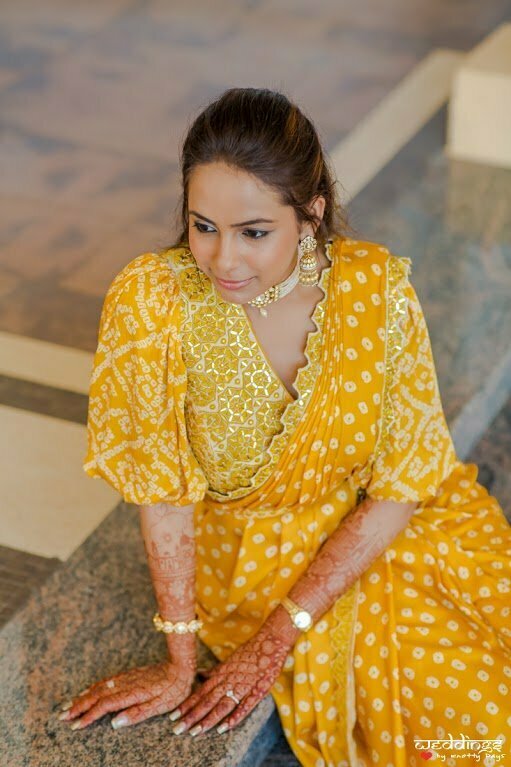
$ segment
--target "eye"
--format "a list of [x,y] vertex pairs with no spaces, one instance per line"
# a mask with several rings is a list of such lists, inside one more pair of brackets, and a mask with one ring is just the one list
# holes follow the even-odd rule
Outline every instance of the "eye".
[[204,233],[209,233],[209,231],[207,231],[207,225],[199,222],[195,222],[193,225],[199,232]]
[[264,230],[248,229],[244,231],[244,234],[251,233],[247,235],[250,237],[248,238],[255,239],[260,239],[264,237],[268,234],[268,231]]
[[[246,236],[250,239],[261,239],[266,236],[269,232],[265,230],[247,229],[242,232]],[[206,224],[196,221],[192,226],[196,228],[200,233],[211,233],[215,231],[212,227],[210,227]]]

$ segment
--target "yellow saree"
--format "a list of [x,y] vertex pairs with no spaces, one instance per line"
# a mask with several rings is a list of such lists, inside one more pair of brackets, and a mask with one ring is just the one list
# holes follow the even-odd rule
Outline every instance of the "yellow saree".
[[361,497],[420,502],[409,524],[387,550],[294,647],[272,691],[288,741],[303,767],[421,764],[417,740],[459,737],[505,739],[510,726],[511,632],[508,627],[511,556],[511,530],[497,501],[477,481],[477,466],[458,461],[443,413],[426,323],[409,275],[411,263],[375,243],[338,238],[326,249],[331,264],[320,273],[324,296],[312,314],[316,327],[307,339],[305,364],[293,384],[300,397],[292,399],[259,347],[244,307],[224,302],[185,247],[140,255],[116,276],[105,298],[91,382],[85,472],[108,481],[131,503],[196,504],[197,579],[198,613],[205,623],[199,636],[221,660],[254,633],[311,562],[319,548]]

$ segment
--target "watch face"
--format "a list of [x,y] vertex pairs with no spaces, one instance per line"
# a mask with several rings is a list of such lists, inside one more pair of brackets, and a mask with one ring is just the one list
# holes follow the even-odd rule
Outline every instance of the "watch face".
[[296,627],[303,630],[309,628],[312,623],[311,617],[308,612],[303,610],[296,613],[294,620]]

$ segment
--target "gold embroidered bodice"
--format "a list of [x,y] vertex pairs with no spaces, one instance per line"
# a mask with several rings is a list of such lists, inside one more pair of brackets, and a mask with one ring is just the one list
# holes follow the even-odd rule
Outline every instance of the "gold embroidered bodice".
[[[187,372],[187,392],[185,402],[185,414],[190,445],[209,483],[208,495],[217,500],[240,497],[263,484],[288,441],[288,436],[306,406],[319,371],[321,336],[331,265],[322,270],[319,284],[325,293],[314,309],[312,318],[316,328],[308,334],[305,350],[306,364],[299,369],[294,386],[299,395],[297,399],[293,399],[269,363],[255,336],[244,308],[240,305],[224,301],[208,278],[198,267],[190,251],[183,248],[169,250],[164,254],[178,280],[182,302],[181,349]],[[330,245],[327,242],[326,253],[331,262]]]
[[[447,474],[456,457],[443,413],[431,354],[427,328],[418,298],[408,278],[410,259],[397,257],[378,244],[338,238],[331,243],[330,265],[322,270],[320,284],[325,296],[316,304],[312,317],[316,329],[308,334],[304,352],[306,362],[298,371],[293,386],[299,397],[293,399],[260,348],[243,305],[224,302],[206,275],[199,270],[189,249],[177,246],[158,253],[145,253],[128,263],[112,282],[104,301],[90,388],[87,431],[88,443],[83,468],[91,476],[104,478],[129,502],[147,506],[161,501],[183,506],[205,499],[219,508],[250,504],[250,514],[273,514],[275,492],[291,503],[291,496],[313,477],[316,488],[322,495],[346,477],[374,498],[413,499],[436,488],[439,474]],[[303,463],[305,444],[311,452],[310,468],[303,471]],[[420,350],[417,363],[409,351],[414,337]],[[303,504],[315,494],[305,488],[299,497]]]

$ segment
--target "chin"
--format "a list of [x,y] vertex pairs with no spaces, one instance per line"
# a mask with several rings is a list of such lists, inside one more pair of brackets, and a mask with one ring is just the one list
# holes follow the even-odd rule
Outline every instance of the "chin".
[[228,303],[237,304],[243,304],[252,299],[251,297],[245,298],[240,296],[239,293],[235,293],[235,291],[227,290],[217,287],[216,289],[221,298]]

